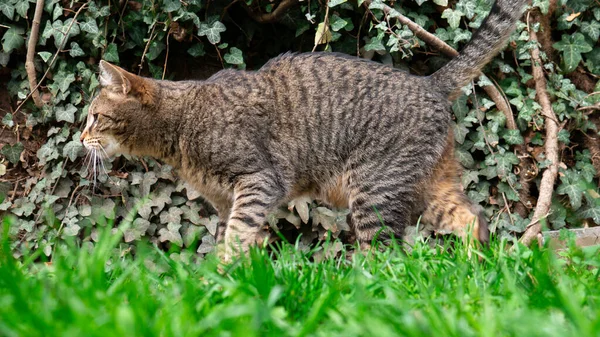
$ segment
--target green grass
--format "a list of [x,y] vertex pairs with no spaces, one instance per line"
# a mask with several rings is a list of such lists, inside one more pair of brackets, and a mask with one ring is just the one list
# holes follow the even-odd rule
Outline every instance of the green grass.
[[0,336],[331,336],[600,336],[600,256],[597,248],[584,250],[573,247],[559,254],[547,249],[528,249],[518,246],[513,250],[503,249],[504,242],[493,242],[490,248],[468,256],[465,248],[456,243],[455,249],[439,247],[435,249],[418,242],[410,253],[396,247],[379,252],[353,255],[352,259],[338,258],[315,262],[314,255],[322,253],[324,247],[317,247],[310,253],[301,253],[289,244],[276,249],[272,257],[264,250],[254,249],[249,257],[220,271],[214,258],[190,264],[173,259],[150,246],[138,245],[135,255],[118,249],[120,238],[106,231],[94,248],[65,245],[65,249],[58,249],[52,265],[41,263],[37,254],[17,261],[10,256],[6,225],[0,252]]

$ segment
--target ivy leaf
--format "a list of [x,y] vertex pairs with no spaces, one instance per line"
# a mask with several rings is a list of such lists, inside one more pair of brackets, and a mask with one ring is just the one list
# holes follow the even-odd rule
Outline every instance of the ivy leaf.
[[193,45],[193,46],[189,48],[187,52],[192,56],[195,57],[197,57],[205,55],[205,53],[204,48],[202,43],[197,43]]
[[598,205],[591,205],[581,210],[577,213],[579,217],[583,218],[584,219],[591,218],[596,223],[600,223],[600,206]]
[[514,153],[510,152],[506,152],[503,154],[496,154],[495,156],[498,175],[502,177],[507,177],[511,171],[513,165],[519,164],[519,159]]
[[336,32],[343,28],[347,26],[348,22],[337,15],[333,15],[330,20],[331,29],[335,32]]
[[77,108],[71,104],[70,103],[65,106],[66,107],[61,106],[57,106],[55,109],[56,120],[59,121],[65,121],[69,123],[74,123],[75,119],[75,112],[77,112]]
[[597,41],[600,37],[600,22],[599,22],[595,20],[588,21],[586,21],[582,23],[581,27],[581,31],[589,36],[593,41]]
[[0,3],[0,10],[8,19],[12,21],[14,18],[14,13],[15,9],[14,6],[7,1],[4,1]]
[[176,11],[180,9],[181,7],[181,2],[178,0],[163,0],[163,10],[167,12],[168,13]]
[[433,0],[434,3],[439,6],[446,7],[448,6],[448,0]]
[[83,147],[82,143],[78,140],[73,140],[64,145],[63,151],[63,155],[64,157],[68,157],[70,160],[74,162],[80,155],[82,153]]
[[454,124],[454,137],[456,142],[460,144],[463,144],[465,140],[467,133],[468,135],[469,129],[462,123],[456,123],[458,124]]
[[22,18],[26,18],[27,16],[27,12],[30,6],[29,3],[29,1],[18,1],[16,4],[15,8],[17,12]]
[[180,247],[184,246],[183,245],[183,240],[179,231],[182,226],[181,224],[169,223],[166,228],[161,228],[159,231],[159,241],[162,242],[168,241]]
[[52,53],[48,52],[39,52],[38,54],[42,59],[46,64],[52,55]]
[[71,42],[70,46],[71,46],[69,53],[71,57],[75,57],[84,56],[85,54],[85,53],[82,49],[77,42]]
[[469,168],[473,166],[475,162],[471,154],[467,151],[463,149],[457,147],[456,152],[456,156],[461,164],[465,167]]
[[91,34],[95,35],[99,33],[99,29],[95,20],[91,18],[88,18],[85,22],[81,22],[79,25],[81,30],[90,34]]
[[581,185],[577,180],[572,180],[571,176],[573,175],[571,171],[567,171],[564,176],[561,177],[561,183],[557,189],[557,193],[563,195],[568,195],[571,205],[575,211],[580,208],[582,203],[582,195],[585,189]]
[[66,93],[68,92],[71,84],[75,81],[75,77],[73,73],[72,72],[64,71],[60,71],[53,77],[54,83],[52,84],[56,85],[61,92]]
[[385,47],[382,42],[380,37],[376,36],[372,37],[370,41],[363,48],[367,51],[372,51],[370,50],[377,51],[385,51]]
[[136,218],[133,222],[130,228],[127,229],[124,233],[124,242],[131,242],[139,239],[145,234],[148,229],[150,225],[149,221],[142,218]]
[[215,44],[219,43],[221,38],[219,33],[226,31],[226,26],[219,21],[216,21],[211,24],[201,23],[198,33],[199,36],[206,36],[211,44]]
[[66,45],[67,40],[71,37],[78,35],[80,31],[79,25],[75,22],[71,25],[73,21],[72,17],[71,19],[67,19],[64,23],[60,20],[57,20],[52,23],[52,34],[54,38],[55,47],[60,48],[64,45]]
[[348,1],[346,0],[331,0],[328,2],[328,6],[330,7],[334,7],[346,2]]
[[593,48],[589,45],[582,33],[575,33],[571,35],[562,35],[561,41],[554,43],[553,46],[556,49],[563,52],[563,60],[565,67],[565,72],[568,73],[572,72],[578,65],[582,59],[581,53],[585,53],[591,51]]
[[445,10],[444,11],[441,17],[447,19],[448,22],[451,28],[456,29],[459,27],[460,21],[463,15],[465,14],[458,10],[454,10],[449,8]]
[[24,149],[24,145],[20,142],[18,142],[13,145],[7,144],[2,147],[1,154],[5,156],[5,158],[9,161],[14,165],[16,165],[20,160],[20,156]]
[[228,63],[234,65],[239,65],[244,64],[243,56],[241,50],[235,47],[231,47],[229,52],[224,55],[224,60]]
[[478,173],[477,171],[466,170],[462,175],[461,177],[461,181],[463,188],[467,188],[471,182],[473,182],[477,184],[479,182]]
[[116,63],[120,62],[119,61],[119,55],[117,49],[117,45],[114,43],[110,43],[106,48],[103,55],[103,59],[109,62]]
[[2,46],[5,53],[9,53],[13,50],[18,49],[24,44],[25,40],[23,36],[22,37],[23,30],[19,28],[9,28],[5,33],[2,38]]
[[516,129],[516,130],[509,129],[504,132],[503,136],[502,136],[507,143],[507,144],[512,145],[519,144],[523,144],[524,140],[522,136],[521,135],[520,130]]
[[309,213],[310,211],[309,206],[312,202],[311,198],[305,196],[303,197],[297,198],[288,203],[288,210],[292,212],[295,208],[303,223],[308,223],[309,217]]

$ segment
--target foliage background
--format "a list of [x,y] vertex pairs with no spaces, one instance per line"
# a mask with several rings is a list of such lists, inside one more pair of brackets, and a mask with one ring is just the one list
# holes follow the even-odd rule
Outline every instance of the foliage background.
[[[85,154],[78,139],[87,113],[87,108],[98,87],[97,64],[101,58],[143,75],[168,79],[203,79],[222,68],[257,69],[269,59],[287,51],[325,50],[358,55],[421,75],[429,75],[449,59],[414,35],[408,27],[385,15],[381,8],[382,1],[305,0],[280,13],[278,9],[289,1],[265,0],[222,1],[192,0],[116,1],[45,1],[34,61],[41,97],[44,104],[40,109],[28,97],[31,91],[25,67],[26,48],[36,2],[23,0],[0,0],[0,35],[3,41],[0,56],[0,153],[0,210],[18,218],[11,230],[15,257],[40,247],[48,257],[63,238],[72,237],[87,246],[97,241],[99,229],[129,216],[136,219],[124,235],[124,244],[145,239],[175,252],[182,260],[199,257],[213,249],[217,221],[197,193],[178,180],[170,168],[149,158],[116,158],[107,164],[96,186],[84,164]],[[537,30],[552,105],[562,128],[558,134],[561,164],[548,224],[552,228],[591,226],[600,223],[600,198],[597,175],[600,159],[597,125],[600,96],[600,4],[591,0],[534,0],[530,14],[524,16],[505,51],[484,70],[510,103],[517,130],[508,129],[506,117],[480,87],[493,83],[486,79],[476,80],[453,105],[457,156],[465,168],[461,181],[471,199],[482,205],[495,233],[502,236],[518,236],[529,222],[535,206],[541,173],[548,164],[544,154],[544,120],[534,87],[530,52],[535,43],[530,40],[528,29]],[[490,0],[406,0],[385,2],[457,50],[467,42],[491,7]],[[330,229],[335,235],[347,229],[344,210],[331,210],[304,198],[270,215],[269,224],[286,229],[309,223],[302,239],[304,244],[324,236]]]

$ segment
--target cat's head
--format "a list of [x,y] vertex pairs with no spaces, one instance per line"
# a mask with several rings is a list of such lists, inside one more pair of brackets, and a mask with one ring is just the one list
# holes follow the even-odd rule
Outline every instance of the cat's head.
[[107,157],[119,154],[136,154],[136,150],[145,148],[146,144],[136,144],[142,141],[136,134],[142,123],[150,123],[150,111],[155,97],[155,88],[152,80],[135,75],[105,61],[100,61],[100,83],[101,89],[99,93],[90,104],[86,126],[81,135],[80,139],[87,150],[102,157]]

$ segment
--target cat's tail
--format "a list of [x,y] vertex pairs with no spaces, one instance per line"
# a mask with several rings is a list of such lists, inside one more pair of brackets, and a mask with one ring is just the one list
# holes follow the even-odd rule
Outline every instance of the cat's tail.
[[460,88],[467,84],[478,75],[481,70],[505,45],[517,22],[521,16],[524,7],[528,0],[496,0],[489,14],[459,55],[453,59],[431,76],[435,85],[450,98],[454,98],[459,92]]

